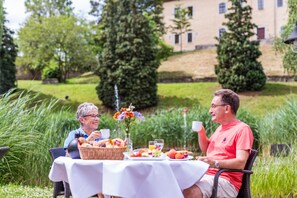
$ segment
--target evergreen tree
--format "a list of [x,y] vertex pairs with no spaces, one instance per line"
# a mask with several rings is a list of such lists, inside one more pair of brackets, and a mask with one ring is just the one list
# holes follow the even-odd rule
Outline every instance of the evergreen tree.
[[6,92],[10,89],[16,87],[16,69],[15,62],[17,55],[17,47],[14,43],[13,37],[11,36],[15,33],[6,27],[4,23],[5,19],[3,21],[3,29],[2,42],[0,50],[0,94],[2,94]]
[[[121,106],[128,106],[131,102],[137,109],[153,106],[157,104],[157,69],[160,63],[156,56],[157,54],[156,43],[154,39],[154,33],[144,12],[148,10],[156,10],[161,9],[162,1],[134,0],[111,0],[106,2],[103,12],[101,24],[102,25],[101,40],[104,45],[99,57],[99,65],[96,73],[100,76],[100,82],[96,89],[99,97],[103,104],[110,107],[114,107],[115,101],[114,86],[118,87]],[[158,15],[154,18],[158,19]]]
[[[0,38],[2,38],[3,32],[3,23],[4,19],[3,14],[3,0],[0,0]],[[2,39],[0,39],[0,46],[2,42]]]
[[251,39],[255,34],[252,30],[257,27],[251,21],[252,8],[246,4],[246,0],[229,0],[232,4],[225,16],[227,18],[227,22],[222,24],[227,26],[227,30],[220,38],[216,38],[219,42],[217,46],[217,57],[218,63],[215,67],[215,72],[218,78],[218,82],[222,85],[223,88],[228,88],[236,91],[259,90],[263,88],[266,82],[266,77],[261,63],[257,60],[261,54],[259,47],[259,42]]

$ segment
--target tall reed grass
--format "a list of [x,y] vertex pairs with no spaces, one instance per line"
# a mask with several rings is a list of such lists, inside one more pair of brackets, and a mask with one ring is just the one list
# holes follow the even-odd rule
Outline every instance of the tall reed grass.
[[261,123],[259,123],[259,131],[261,143],[263,145],[271,144],[275,143],[290,144],[296,144],[297,130],[297,100],[292,98],[288,98],[285,104],[275,112],[269,113],[261,119]]
[[15,92],[13,93],[8,93],[1,98],[0,103],[0,145],[9,146],[10,150],[5,156],[0,165],[0,182],[11,182],[27,184],[42,185],[48,184],[49,180],[47,178],[51,161],[49,153],[49,148],[61,145],[70,129],[74,129],[77,122],[72,114],[62,107],[59,111],[55,109],[58,100],[38,100],[38,94],[36,94],[25,92]]
[[297,166],[294,165],[297,160],[297,147],[295,144],[291,153],[286,157],[279,157],[259,156],[256,160],[253,169],[254,173],[251,177],[251,185],[252,197],[261,198],[265,198],[269,197],[270,198],[297,197]]

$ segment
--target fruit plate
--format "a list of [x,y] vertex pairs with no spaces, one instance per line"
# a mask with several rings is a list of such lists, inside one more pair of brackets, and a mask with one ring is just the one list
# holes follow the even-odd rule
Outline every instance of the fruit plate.
[[128,153],[126,152],[123,153],[125,157],[126,157],[130,160],[139,161],[161,161],[166,159],[166,158],[165,156],[157,157],[130,157]]
[[171,161],[183,161],[192,160],[193,158],[193,156],[189,156],[185,158],[181,159],[172,159],[167,156],[167,159]]

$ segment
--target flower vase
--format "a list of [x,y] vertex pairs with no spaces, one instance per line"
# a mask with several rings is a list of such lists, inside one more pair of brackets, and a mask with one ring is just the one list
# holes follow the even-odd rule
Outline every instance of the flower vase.
[[128,153],[133,152],[133,145],[132,141],[130,137],[130,134],[128,133],[126,133],[125,140],[127,148],[127,150],[126,150]]

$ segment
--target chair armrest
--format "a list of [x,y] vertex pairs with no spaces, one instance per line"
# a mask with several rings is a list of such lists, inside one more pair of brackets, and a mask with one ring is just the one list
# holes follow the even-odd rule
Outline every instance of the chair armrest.
[[217,196],[217,191],[219,176],[224,172],[239,172],[247,174],[253,174],[253,171],[249,170],[235,169],[219,169],[217,173],[215,174],[213,187],[212,194],[211,198],[216,198]]

